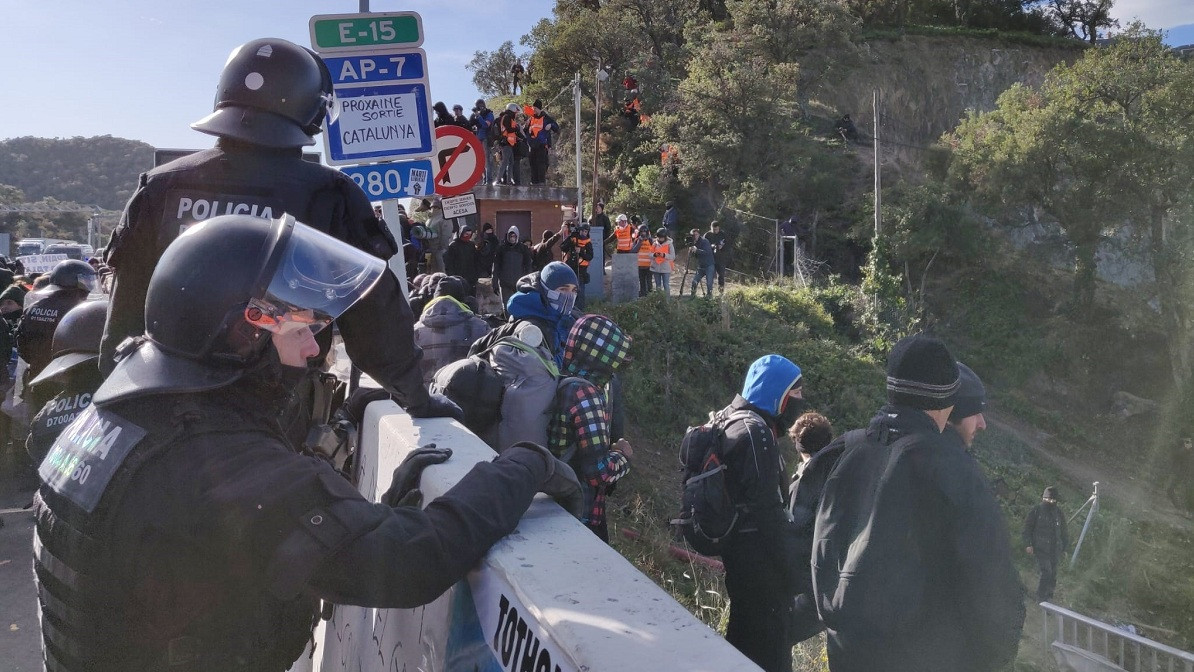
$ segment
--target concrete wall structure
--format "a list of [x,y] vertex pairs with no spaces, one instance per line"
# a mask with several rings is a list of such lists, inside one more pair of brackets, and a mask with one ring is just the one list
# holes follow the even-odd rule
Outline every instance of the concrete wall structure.
[[[549,672],[623,670],[734,672],[759,669],[552,501],[540,495],[512,534],[498,542],[471,575],[430,605],[412,610],[387,610],[337,606],[330,621],[322,622],[315,632],[315,654],[301,657],[292,672],[378,672],[394,670],[489,672],[520,669]],[[392,472],[410,451],[429,442],[453,447],[454,455],[448,462],[427,468],[420,483],[427,502],[447,491],[478,461],[493,459],[494,453],[460,424],[446,419],[413,419],[392,402],[370,404],[361,431],[359,488],[373,502],[388,488]]]
[[477,226],[486,222],[494,224],[497,235],[503,238],[504,230],[497,230],[501,213],[526,213],[529,217],[529,236],[532,244],[539,242],[543,231],[557,231],[564,220],[566,211],[569,215],[573,211],[577,198],[576,189],[542,186],[500,186],[478,186],[472,190],[478,204]]

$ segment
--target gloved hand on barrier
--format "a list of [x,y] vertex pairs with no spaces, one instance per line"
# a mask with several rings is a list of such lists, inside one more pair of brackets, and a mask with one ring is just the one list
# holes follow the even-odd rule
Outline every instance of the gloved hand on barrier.
[[392,398],[386,390],[378,388],[357,388],[348,397],[340,409],[354,425],[359,427],[363,421],[364,414],[367,406],[372,402]]
[[539,491],[551,497],[573,516],[579,518],[583,513],[583,493],[578,479],[573,469],[565,462],[559,459],[543,446],[529,442],[518,442],[505,451],[503,455],[511,451],[521,449],[537,453],[547,464],[547,472]]
[[405,409],[412,417],[419,418],[449,417],[463,422],[464,416],[463,410],[457,404],[447,397],[438,393],[430,393],[427,402]]
[[394,471],[391,485],[381,498],[381,502],[391,507],[406,506],[422,507],[422,493],[419,487],[422,472],[429,466],[447,461],[453,455],[450,448],[439,448],[433,443],[412,451]]

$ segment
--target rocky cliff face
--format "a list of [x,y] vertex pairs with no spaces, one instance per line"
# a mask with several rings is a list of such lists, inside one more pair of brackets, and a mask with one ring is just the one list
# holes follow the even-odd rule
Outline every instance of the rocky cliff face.
[[946,132],[953,129],[968,109],[985,111],[993,109],[999,95],[1014,83],[1039,84],[1049,70],[1062,61],[1073,61],[1082,53],[1080,48],[1028,46],[991,38],[908,36],[903,38],[873,40],[863,45],[858,57],[842,59],[847,64],[825,82],[811,98],[841,114],[851,114],[861,132],[869,137],[872,129],[872,91],[880,91],[880,138],[892,141],[892,150],[904,154],[934,143]]

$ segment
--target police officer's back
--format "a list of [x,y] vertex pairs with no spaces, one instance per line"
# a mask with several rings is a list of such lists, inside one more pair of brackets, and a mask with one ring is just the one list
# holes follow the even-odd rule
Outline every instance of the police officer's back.
[[[191,126],[219,138],[215,147],[171,162],[143,175],[108,246],[105,261],[116,271],[109,318],[101,348],[101,369],[110,371],[115,350],[124,339],[142,333],[145,296],[151,274],[167,246],[186,228],[217,215],[245,214],[267,219],[287,214],[384,260],[398,251],[392,236],[380,224],[365,193],[339,171],[302,160],[301,147],[312,144],[331,103],[331,75],[315,53],[285,40],[268,38],[251,41],[237,48],[226,63],[217,88],[214,111]],[[349,355],[357,365],[394,394],[403,406],[421,415],[434,413],[418,373],[419,350],[413,345],[412,328],[414,318],[393,275],[387,273],[358,309],[345,314],[339,324]],[[322,344],[325,353],[331,337],[326,336]]]
[[50,273],[49,284],[29,298],[16,331],[16,341],[18,352],[29,366],[28,374],[31,378],[41,372],[51,359],[53,335],[58,324],[69,311],[84,300],[90,292],[95,290],[97,285],[97,274],[86,262],[68,259],[58,263]]
[[96,393],[92,405],[59,437],[39,469],[42,485],[36,498],[35,568],[47,669],[113,671],[286,670],[301,653],[319,611],[319,600],[378,607],[411,607],[431,601],[467,573],[493,543],[512,529],[538,489],[563,498],[579,513],[581,492],[574,476],[544,449],[514,445],[494,461],[477,464],[456,487],[424,508],[397,505],[403,492],[417,486],[420,468],[450,458],[448,449],[420,449],[395,472],[393,492],[382,504],[369,503],[325,461],[296,453],[279,430],[276,411],[318,347],[313,335],[374,289],[386,270],[382,261],[286,218],[273,222],[235,215],[202,223],[171,244],[149,284],[146,305],[147,333],[122,345],[116,367]]

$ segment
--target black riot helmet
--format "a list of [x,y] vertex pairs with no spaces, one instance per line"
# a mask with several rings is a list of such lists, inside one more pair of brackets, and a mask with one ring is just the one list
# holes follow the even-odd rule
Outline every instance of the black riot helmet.
[[286,216],[273,221],[246,215],[226,215],[209,219],[187,229],[166,249],[150,280],[145,303],[146,334],[118,347],[118,364],[95,395],[95,403],[103,404],[153,393],[193,392],[219,388],[233,383],[261,361],[273,334],[304,328],[318,333],[362,297],[382,277],[386,262]]
[[35,386],[48,381],[61,381],[72,371],[88,365],[95,369],[99,354],[100,343],[104,329],[108,307],[108,300],[104,298],[84,302],[74,307],[64,315],[56,327],[53,335],[51,352],[52,360],[29,384]]
[[97,288],[97,275],[95,269],[89,264],[80,260],[67,259],[60,262],[50,271],[49,283],[58,287],[80,289],[90,292]]
[[331,75],[323,61],[309,49],[279,38],[264,38],[245,43],[232,51],[224,67],[218,84],[212,113],[190,126],[196,130],[213,135],[231,138],[269,147],[285,148],[315,144],[312,136],[320,132],[322,123],[329,110],[334,110]]

